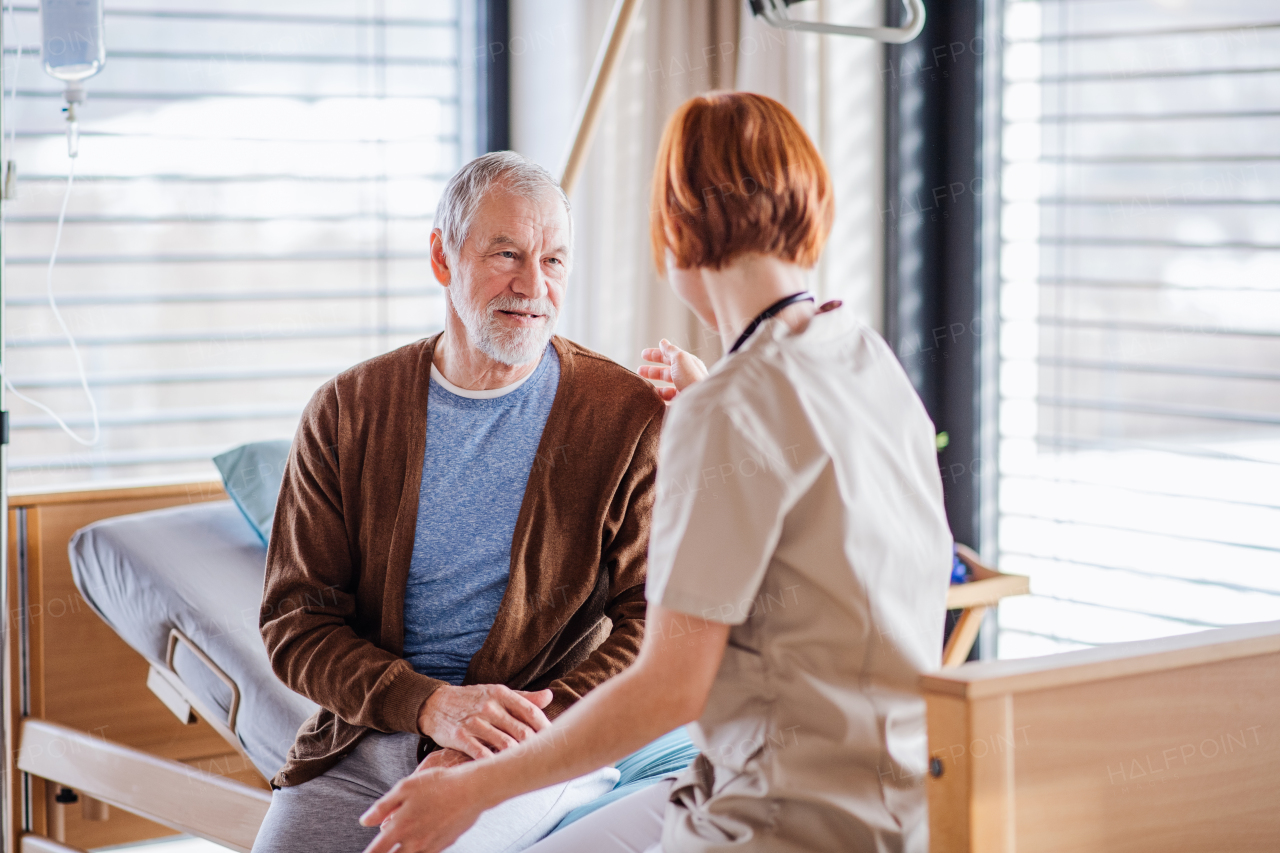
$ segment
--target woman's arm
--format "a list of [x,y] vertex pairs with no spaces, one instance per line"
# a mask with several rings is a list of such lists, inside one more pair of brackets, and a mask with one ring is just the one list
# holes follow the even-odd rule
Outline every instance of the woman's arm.
[[644,643],[634,666],[598,687],[558,718],[551,728],[495,756],[453,768],[424,770],[401,781],[361,817],[361,824],[383,828],[366,853],[421,853],[436,853],[448,847],[475,822],[480,813],[512,797],[575,778],[619,759],[680,725],[693,721],[701,714],[726,647],[730,626],[649,605]]

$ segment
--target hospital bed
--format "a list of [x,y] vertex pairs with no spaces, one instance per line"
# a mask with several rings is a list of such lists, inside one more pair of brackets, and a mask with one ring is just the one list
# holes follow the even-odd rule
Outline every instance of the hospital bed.
[[[185,832],[241,850],[248,849],[271,799],[266,780],[282,762],[296,727],[315,707],[274,679],[256,629],[265,549],[217,482],[12,497],[6,682],[10,687],[6,731],[12,822],[6,829],[6,851],[74,851]],[[1156,850],[1141,840],[1191,825],[1203,834],[1209,814],[1229,813],[1243,841],[1280,837],[1280,810],[1259,805],[1280,788],[1275,759],[1280,748],[1280,622],[1027,660],[973,663],[925,677],[929,722],[932,844],[935,851],[1094,849]],[[952,589],[950,604],[962,613],[947,648],[954,663],[964,659],[983,608],[1025,589],[1026,578],[999,574],[962,549],[975,581]],[[1165,777],[1184,781],[1151,789],[1131,761],[1162,760],[1169,748],[1187,763]],[[1218,762],[1180,755],[1186,742],[1210,752],[1209,738],[1219,742]]]
[[[247,851],[271,798],[266,782],[281,765],[298,727],[316,707],[284,686],[272,672],[257,628],[266,548],[218,482],[188,484],[14,497],[11,510],[12,622],[10,658],[19,677],[12,729],[20,736],[16,764],[11,763],[16,821],[9,834],[11,850],[25,832],[28,847],[40,837],[81,849],[183,831]],[[952,603],[963,611],[948,643],[948,655],[961,662],[968,654],[982,610],[1003,595],[1025,590],[1025,578],[999,575],[964,549],[960,552],[975,577]]]

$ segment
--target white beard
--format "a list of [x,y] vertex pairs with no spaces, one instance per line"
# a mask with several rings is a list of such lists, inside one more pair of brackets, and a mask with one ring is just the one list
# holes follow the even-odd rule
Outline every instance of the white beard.
[[[549,299],[524,299],[512,296],[497,296],[485,307],[476,306],[466,299],[455,299],[450,291],[450,303],[460,318],[471,342],[484,354],[503,364],[514,366],[527,364],[539,358],[554,333],[558,312]],[[525,312],[542,315],[543,319],[537,326],[508,328],[495,316],[500,310]]]

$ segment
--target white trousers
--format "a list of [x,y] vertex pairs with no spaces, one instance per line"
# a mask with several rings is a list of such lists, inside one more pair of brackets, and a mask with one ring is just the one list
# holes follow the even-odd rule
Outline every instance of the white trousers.
[[673,781],[663,781],[609,804],[528,848],[524,853],[661,853],[661,839],[664,815]]

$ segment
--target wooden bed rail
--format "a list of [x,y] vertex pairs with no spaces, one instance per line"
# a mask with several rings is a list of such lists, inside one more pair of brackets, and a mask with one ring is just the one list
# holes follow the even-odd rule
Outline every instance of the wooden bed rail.
[[43,836],[27,834],[22,836],[19,846],[19,853],[85,853],[85,851],[62,844]]
[[961,612],[945,644],[942,657],[942,667],[947,668],[959,666],[968,659],[987,611],[1006,597],[1029,594],[1030,585],[1028,576],[1003,573],[984,563],[976,552],[961,543],[956,545],[957,556],[970,569],[971,581],[961,584],[953,584],[948,590],[947,609]]
[[1280,622],[1267,622],[1035,658],[974,663],[924,677],[931,756],[928,781],[932,853],[1053,853],[1084,850],[1166,853],[1171,850],[1272,851],[1280,849]]
[[18,760],[19,769],[167,826],[248,853],[271,801],[271,794],[197,769],[188,765],[157,757],[74,729],[29,718],[23,722]]

